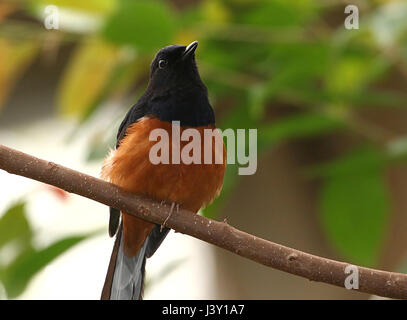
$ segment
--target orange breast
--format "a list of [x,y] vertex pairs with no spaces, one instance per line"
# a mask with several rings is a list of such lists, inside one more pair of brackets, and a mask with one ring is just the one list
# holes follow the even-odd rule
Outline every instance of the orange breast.
[[[178,164],[172,162],[172,128],[171,123],[161,121],[157,119],[142,118],[127,129],[127,135],[122,141],[118,149],[112,152],[105,162],[102,171],[102,177],[130,192],[141,194],[170,203],[177,203],[182,208],[195,212],[211,202],[218,195],[222,188],[226,164],[226,152],[222,141],[220,145],[215,143],[215,137],[212,137],[212,147],[207,151],[212,152],[211,158],[213,160],[211,164],[204,164],[204,129],[214,129],[214,126],[196,128],[201,138],[198,142],[201,147],[201,164],[186,164],[182,162]],[[154,225],[153,224],[129,215],[123,214],[124,238],[125,248],[127,255],[136,255]],[[150,149],[158,142],[149,140],[150,132],[154,129],[164,129],[168,132],[169,140],[169,164],[154,164],[149,160]],[[220,154],[222,158],[220,164],[214,163],[215,156]],[[191,141],[180,141],[181,150]],[[187,127],[180,127],[180,133],[187,129]]]

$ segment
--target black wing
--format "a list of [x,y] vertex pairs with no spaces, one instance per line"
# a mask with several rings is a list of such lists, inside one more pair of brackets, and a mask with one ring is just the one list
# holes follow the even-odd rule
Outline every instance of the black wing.
[[[147,104],[143,102],[143,98],[141,98],[127,113],[120,125],[117,135],[116,145],[116,149],[119,148],[120,142],[126,136],[126,131],[130,125],[136,122],[141,118],[144,117],[147,111]],[[120,218],[120,212],[117,208],[110,207],[109,228],[109,234],[112,238],[116,234],[119,226]]]
[[[138,103],[133,106],[127,113],[120,126],[117,134],[116,149],[119,148],[121,140],[125,137],[126,131],[130,125],[136,122],[147,114],[148,110],[147,103],[143,103],[143,98],[141,98]],[[168,233],[170,229],[166,228],[161,229],[161,225],[156,225],[152,231],[149,236],[149,242],[146,251],[148,257],[152,256],[164,239]],[[109,234],[111,237],[115,235],[118,229],[120,222],[120,212],[118,209],[110,207],[109,230]]]

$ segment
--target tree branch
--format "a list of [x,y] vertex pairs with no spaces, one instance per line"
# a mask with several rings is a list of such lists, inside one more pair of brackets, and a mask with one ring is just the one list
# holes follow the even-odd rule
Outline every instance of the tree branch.
[[[254,261],[270,267],[315,281],[323,282],[337,286],[344,287],[345,280],[350,274],[345,272],[345,268],[351,264],[332,260],[306,253],[274,243],[236,229],[224,222],[220,222],[197,215],[181,209],[173,213],[165,225],[179,232],[184,233],[212,244]],[[151,199],[142,196],[129,193],[112,184],[96,178],[64,167],[51,162],[39,159],[13,149],[0,145],[0,168],[8,172],[46,183],[102,203],[138,217],[161,225],[167,217],[170,209],[170,205],[163,205]],[[358,291],[385,297],[407,299],[407,274],[388,272],[357,266],[359,285]]]

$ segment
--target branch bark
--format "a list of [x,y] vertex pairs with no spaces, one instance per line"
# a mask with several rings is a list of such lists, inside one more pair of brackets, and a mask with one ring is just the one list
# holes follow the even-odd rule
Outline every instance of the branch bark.
[[[181,209],[173,213],[165,225],[179,232],[192,236],[264,265],[315,281],[323,282],[341,287],[345,287],[345,279],[350,275],[344,271],[350,264],[313,255],[274,243],[239,230],[229,225],[225,222],[218,222]],[[16,150],[0,145],[0,168],[10,173],[36,180],[94,200],[138,217],[161,225],[168,216],[170,206],[139,195],[129,193],[122,190],[117,186],[97,178],[67,168],[48,161],[42,160]],[[356,266],[358,273],[359,287],[358,291],[385,297],[407,299],[407,274],[389,272]]]

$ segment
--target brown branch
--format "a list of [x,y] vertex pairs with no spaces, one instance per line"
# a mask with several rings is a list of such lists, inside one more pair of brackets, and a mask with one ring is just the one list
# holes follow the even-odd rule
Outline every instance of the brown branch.
[[[236,229],[224,222],[219,222],[197,215],[185,210],[180,210],[172,214],[166,225],[175,230],[202,240],[267,266],[312,280],[343,287],[347,276],[344,269],[350,264],[324,258],[306,253],[274,243]],[[96,178],[26,154],[0,145],[0,168],[8,172],[46,183],[116,208],[133,215],[158,224],[162,224],[168,216],[170,206],[161,204],[145,197],[125,192],[115,185]],[[407,274],[388,272],[358,266],[359,280],[359,291],[386,297],[407,299]]]

